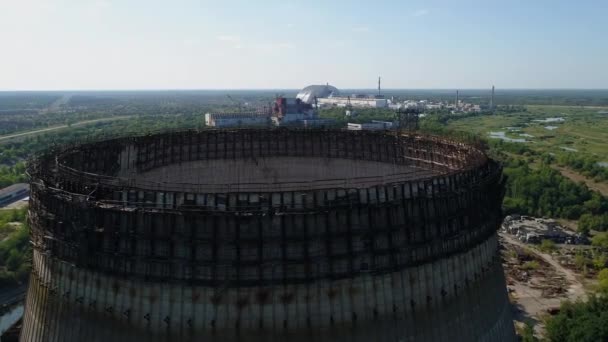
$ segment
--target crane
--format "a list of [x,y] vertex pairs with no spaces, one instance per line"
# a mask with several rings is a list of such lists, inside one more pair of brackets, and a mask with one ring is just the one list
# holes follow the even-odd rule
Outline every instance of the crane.
[[242,103],[238,101],[235,100],[231,95],[227,94],[226,95],[230,101],[237,105],[239,113],[240,112],[242,112]]
[[347,98],[347,102],[346,107],[345,116],[349,117],[352,116],[352,117],[356,116],[356,112],[353,109],[353,107],[351,103],[351,99],[349,95]]

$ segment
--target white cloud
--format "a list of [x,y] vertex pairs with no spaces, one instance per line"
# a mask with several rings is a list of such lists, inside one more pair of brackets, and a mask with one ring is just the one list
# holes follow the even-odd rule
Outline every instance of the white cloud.
[[413,12],[412,16],[419,17],[424,16],[430,13],[431,12],[427,9],[420,9]]
[[285,26],[287,26],[287,28],[291,28],[295,27],[295,24],[291,23],[289,23]]
[[220,35],[215,38],[220,41],[233,43],[237,43],[241,41],[240,37],[235,35]]
[[355,32],[362,33],[371,31],[370,30],[370,28],[365,26],[360,26],[362,27],[356,27],[352,28],[352,31]]

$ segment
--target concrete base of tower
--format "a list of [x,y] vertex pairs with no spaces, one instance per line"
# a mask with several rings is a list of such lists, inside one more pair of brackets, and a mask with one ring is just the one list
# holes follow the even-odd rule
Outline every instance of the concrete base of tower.
[[470,251],[393,273],[381,275],[361,274],[357,278],[292,285],[270,285],[265,287],[216,289],[185,284],[149,282],[144,280],[119,278],[69,265],[36,251],[33,258],[33,272],[28,292],[21,341],[160,341],[356,341],[515,341],[515,335],[498,248],[498,242],[495,235]]

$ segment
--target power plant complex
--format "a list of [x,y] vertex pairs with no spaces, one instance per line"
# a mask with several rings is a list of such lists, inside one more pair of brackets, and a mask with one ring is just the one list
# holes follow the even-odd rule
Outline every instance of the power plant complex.
[[[31,190],[30,215],[33,262],[20,341],[452,341],[515,341],[515,334],[496,233],[502,220],[501,203],[505,189],[501,167],[486,156],[480,148],[444,138],[401,132],[277,128],[185,131],[118,138],[52,149],[30,164]],[[276,103],[278,119],[292,103]],[[297,107],[307,103],[308,99],[299,99]]]

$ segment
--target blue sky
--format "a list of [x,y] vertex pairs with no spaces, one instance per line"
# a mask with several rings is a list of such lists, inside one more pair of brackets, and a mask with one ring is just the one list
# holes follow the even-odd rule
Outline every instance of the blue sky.
[[340,88],[373,88],[380,74],[385,88],[484,88],[494,84],[500,88],[608,88],[608,1],[564,0],[407,1],[227,0],[177,0],[171,1],[113,0],[0,0],[0,90],[127,89],[300,88],[308,84],[329,82]]

